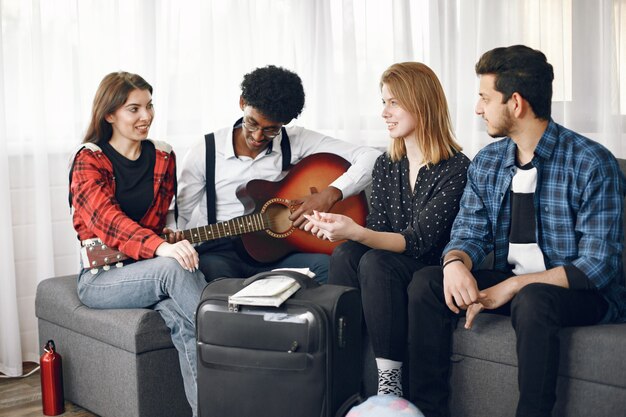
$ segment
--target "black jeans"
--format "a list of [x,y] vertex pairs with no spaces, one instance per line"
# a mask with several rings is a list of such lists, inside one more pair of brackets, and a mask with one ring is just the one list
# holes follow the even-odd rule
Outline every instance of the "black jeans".
[[303,268],[308,267],[315,275],[314,280],[321,284],[326,283],[328,278],[329,256],[325,254],[313,253],[293,253],[273,263],[255,263],[244,258],[231,242],[223,242],[213,241],[219,243],[209,246],[207,250],[199,250],[199,267],[208,283],[219,277],[246,278],[261,272],[269,271],[273,269],[282,268]]
[[[549,417],[556,400],[556,385],[559,362],[559,329],[568,326],[580,326],[597,324],[604,316],[608,308],[606,300],[596,290],[572,290],[548,284],[530,284],[523,288],[511,301],[500,308],[489,312],[500,314],[509,314],[517,337],[518,381],[520,396],[516,416]],[[455,314],[450,311],[445,303],[443,292],[443,274],[440,267],[429,267],[416,272],[408,291],[410,324],[409,329],[410,399],[428,417],[449,415],[448,400],[452,326]],[[489,270],[474,271],[479,289],[489,288],[512,275]]]
[[372,249],[356,242],[348,241],[336,248],[331,257],[329,271],[329,283],[348,286],[360,289],[365,321],[375,356],[402,362],[405,356],[407,343],[407,288],[413,276],[414,272],[424,266],[421,262],[404,255],[384,250]]

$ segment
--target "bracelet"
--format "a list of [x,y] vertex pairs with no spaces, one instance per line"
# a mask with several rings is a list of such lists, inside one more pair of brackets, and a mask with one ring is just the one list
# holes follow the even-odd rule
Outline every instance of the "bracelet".
[[448,265],[451,263],[458,261],[462,262],[464,261],[460,258],[455,258],[448,260],[444,262],[441,268],[442,268],[442,270]]

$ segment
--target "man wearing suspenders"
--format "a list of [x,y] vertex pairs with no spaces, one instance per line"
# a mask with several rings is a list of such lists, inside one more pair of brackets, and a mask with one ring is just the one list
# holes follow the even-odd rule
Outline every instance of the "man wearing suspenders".
[[[304,92],[300,76],[290,71],[276,66],[266,66],[245,75],[241,86],[240,107],[244,115],[232,125],[209,134],[192,146],[183,161],[178,191],[179,228],[192,228],[229,220],[244,214],[244,207],[236,195],[236,189],[254,179],[277,181],[284,177],[285,171],[307,156],[325,152],[335,154],[350,162],[351,166],[326,188],[298,199],[302,202],[291,214],[290,219],[295,227],[302,227],[306,221],[302,215],[313,210],[328,211],[336,202],[360,192],[371,182],[371,173],[374,163],[380,152],[367,147],[354,145],[298,126],[284,127],[300,114],[304,106]],[[250,259],[236,249],[233,239],[224,238],[204,243],[197,248],[200,255],[200,268],[208,281],[221,277],[246,277],[262,271],[278,268],[310,268],[318,282],[326,282],[328,269],[328,255],[313,253],[293,253],[275,262],[260,264]]]

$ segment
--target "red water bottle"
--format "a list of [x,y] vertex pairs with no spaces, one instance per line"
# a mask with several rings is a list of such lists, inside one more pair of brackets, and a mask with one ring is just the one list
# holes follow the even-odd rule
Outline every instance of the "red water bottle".
[[55,416],[64,413],[64,399],[62,369],[62,358],[55,350],[55,345],[53,340],[49,340],[43,348],[44,352],[40,359],[40,365],[41,385],[43,414],[47,416]]

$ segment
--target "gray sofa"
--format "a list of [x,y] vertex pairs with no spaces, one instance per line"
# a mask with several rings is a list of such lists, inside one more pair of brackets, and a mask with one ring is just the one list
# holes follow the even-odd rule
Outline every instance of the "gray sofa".
[[[566,328],[560,331],[561,355],[559,377],[557,385],[557,400],[553,415],[572,417],[607,417],[626,416],[626,323],[583,327]],[[514,416],[518,398],[517,381],[517,362],[515,350],[515,335],[509,318],[490,314],[480,314],[471,331],[465,330],[461,321],[454,333],[451,384],[452,388],[451,415],[457,417],[500,416]],[[619,159],[620,168],[626,175],[626,160]],[[626,285],[626,268],[622,275],[622,285]],[[626,249],[622,253],[622,261],[626,266]],[[623,226],[626,233],[626,214]]]
[[[518,397],[517,378],[516,339],[509,317],[483,313],[477,317],[471,331],[463,329],[464,319],[460,320],[453,335],[450,414],[455,417],[514,416]],[[605,417],[626,416],[626,323],[584,327],[565,328],[560,332],[561,356],[556,403],[553,415],[560,417]],[[376,391],[376,374],[374,356],[370,347],[365,346],[364,387],[366,394],[373,395]],[[619,159],[622,172],[626,173],[626,160]],[[626,269],[622,276],[622,284],[626,286]],[[626,266],[626,249],[622,254],[623,262]],[[623,227],[626,234],[626,214]]]
[[104,310],[90,309],[81,303],[77,295],[77,276],[63,276],[44,280],[38,285],[35,304],[38,321],[40,347],[49,339],[54,339],[57,350],[62,357],[65,398],[103,417],[191,417],[191,411],[185,396],[177,352],[172,343],[169,331],[158,312],[147,309],[128,309]]
[[[63,358],[64,386],[67,399],[103,417],[185,417],[191,415],[184,393],[176,351],[171,342],[169,331],[157,312],[145,309],[109,310],[94,310],[83,305],[76,295],[76,275],[46,279],[38,285],[36,300],[36,314],[38,318],[40,346],[52,338]],[[454,334],[451,383],[452,389],[451,408],[453,417],[513,416],[518,397],[515,337],[508,317],[483,314],[476,319],[473,331],[464,330],[461,322]],[[561,332],[561,365],[555,416],[579,417],[626,416],[626,324],[568,328]],[[376,374],[372,350],[366,346],[364,370],[364,390],[366,394],[375,394]],[[626,173],[626,161],[620,160],[621,169]],[[626,265],[626,250],[623,255]]]

